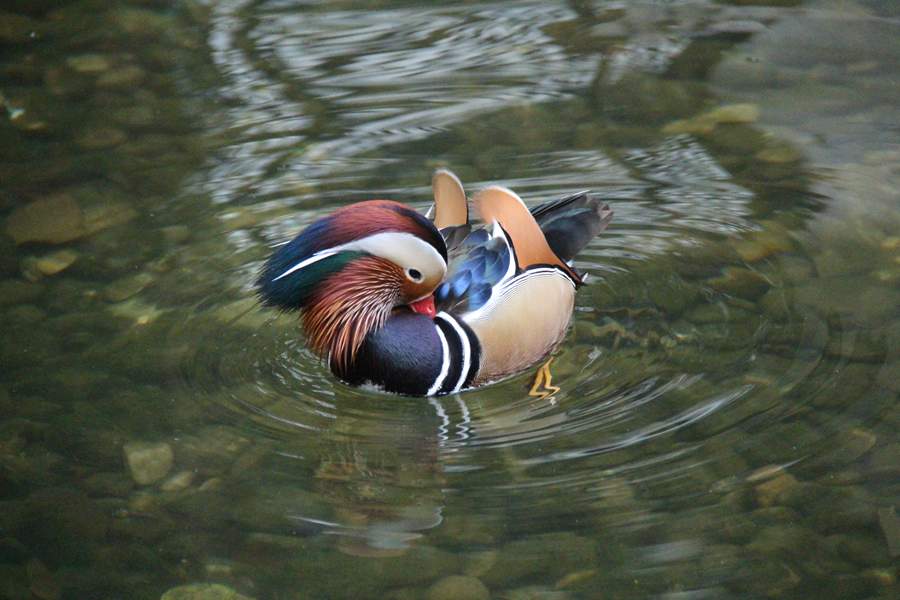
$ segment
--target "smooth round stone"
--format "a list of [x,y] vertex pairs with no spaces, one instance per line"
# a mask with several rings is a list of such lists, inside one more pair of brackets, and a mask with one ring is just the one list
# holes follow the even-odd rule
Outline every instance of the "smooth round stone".
[[668,124],[662,129],[665,134],[677,134],[684,133],[701,135],[711,133],[718,124],[740,124],[753,123],[759,119],[759,109],[757,105],[748,103],[724,105],[689,119],[681,119]]
[[750,300],[755,300],[763,295],[771,287],[769,282],[762,274],[740,267],[728,267],[723,271],[723,275],[708,281],[709,285],[719,291]]
[[6,232],[18,244],[29,242],[62,243],[78,239],[84,235],[85,231],[82,212],[76,200],[68,193],[61,193],[36,200],[14,210],[6,220]]
[[113,303],[121,302],[138,294],[145,288],[151,284],[154,280],[153,276],[147,273],[137,273],[139,274],[124,277],[117,280],[108,285],[104,290],[103,294],[105,299]]
[[108,70],[113,65],[109,58],[100,54],[91,53],[72,57],[66,60],[67,65],[77,72],[84,73],[100,73]]
[[49,68],[44,72],[43,77],[45,87],[53,96],[62,96],[81,97],[93,88],[93,82],[89,76],[72,71],[71,69],[59,68]]
[[791,475],[787,473],[782,473],[756,486],[755,491],[757,502],[760,506],[767,507],[775,505],[798,485],[798,481]]
[[29,302],[42,296],[47,286],[36,283],[31,283],[14,279],[0,281],[0,306],[10,306]]
[[717,123],[727,123],[731,124],[742,123],[751,123],[756,122],[759,118],[760,112],[759,108],[756,104],[748,103],[740,103],[738,104],[724,105],[710,111],[703,116],[707,119]]
[[98,150],[111,148],[119,145],[126,141],[127,137],[126,133],[118,129],[107,127],[99,127],[82,133],[75,141],[81,147],[87,150]]
[[63,271],[75,263],[79,255],[73,250],[65,249],[38,257],[27,257],[22,262],[22,270],[26,277],[33,281],[38,279],[42,276],[53,276]]
[[490,600],[490,593],[487,587],[478,579],[474,577],[461,575],[451,575],[440,580],[430,587],[426,595],[427,600]]
[[782,164],[796,162],[800,160],[803,156],[798,150],[790,146],[784,145],[763,149],[756,153],[755,157],[761,161],[772,164]]
[[732,245],[743,261],[753,263],[773,255],[789,251],[793,248],[793,244],[787,232],[781,226],[773,226],[773,228],[752,233],[743,239],[734,241]]
[[174,463],[174,453],[170,445],[166,443],[131,442],[124,445],[123,450],[125,458],[133,479],[140,485],[147,485],[163,479],[170,471]]
[[185,225],[174,225],[162,228],[163,237],[167,243],[174,244],[180,244],[186,241],[190,238],[191,234],[190,228]]
[[170,477],[160,485],[160,490],[167,492],[171,492],[184,490],[190,486],[194,479],[194,472],[185,470],[177,473]]
[[196,583],[172,588],[167,591],[161,596],[161,600],[252,600],[252,598],[243,595],[231,588],[221,584],[201,583]]
[[117,123],[127,127],[146,127],[151,125],[157,120],[157,115],[151,107],[147,106],[131,106],[114,110],[111,114],[111,118]]
[[130,65],[106,72],[97,79],[97,85],[106,88],[125,88],[137,85],[144,80],[146,74],[144,70],[139,67],[134,65]]
[[0,43],[20,43],[27,42],[32,40],[32,34],[38,31],[40,25],[38,21],[27,17],[12,13],[0,11]]
[[26,569],[30,584],[30,589],[32,596],[44,600],[57,600],[61,594],[61,584],[47,566],[38,559],[32,559],[26,565]]
[[831,449],[821,457],[822,461],[827,464],[844,464],[853,462],[860,458],[871,450],[877,442],[877,436],[870,431],[860,428],[853,428],[839,434],[832,440]]
[[869,462],[869,468],[878,473],[892,473],[896,475],[900,475],[900,442],[894,442],[880,447],[875,450],[872,455]]

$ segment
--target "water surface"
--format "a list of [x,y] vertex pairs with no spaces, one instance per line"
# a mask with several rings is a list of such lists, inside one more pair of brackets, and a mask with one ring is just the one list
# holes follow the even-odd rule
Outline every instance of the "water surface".
[[[470,2],[448,7],[423,2],[177,1],[14,0],[0,12],[0,446],[0,598],[157,598],[179,586],[207,584],[203,598],[368,598],[606,599],[611,598],[895,598],[900,590],[900,408],[900,105],[900,13],[891,1]],[[405,398],[344,386],[305,347],[297,319],[258,308],[250,284],[269,250],[316,218],[357,199],[388,197],[427,208],[430,174],[439,165],[455,170],[471,192],[493,182],[514,188],[531,204],[590,187],[615,208],[614,224],[576,262],[591,280],[578,294],[571,330],[549,366],[550,384],[531,395],[535,369],[484,389],[436,399]]]

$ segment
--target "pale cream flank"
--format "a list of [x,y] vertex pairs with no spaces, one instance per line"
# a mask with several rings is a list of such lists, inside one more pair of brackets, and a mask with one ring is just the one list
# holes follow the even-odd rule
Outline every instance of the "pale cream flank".
[[553,269],[541,269],[529,273],[504,290],[500,297],[493,298],[485,307],[465,319],[480,340],[482,352],[480,368],[475,385],[498,379],[524,368],[542,358],[554,348],[564,337],[574,306],[575,287],[563,273]]

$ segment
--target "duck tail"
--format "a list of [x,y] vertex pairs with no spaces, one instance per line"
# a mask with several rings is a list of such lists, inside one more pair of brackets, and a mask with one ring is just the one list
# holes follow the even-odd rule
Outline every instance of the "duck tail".
[[557,256],[567,262],[571,260],[597,235],[607,227],[613,216],[613,210],[597,196],[584,191],[538,205],[530,211],[539,225],[550,247]]

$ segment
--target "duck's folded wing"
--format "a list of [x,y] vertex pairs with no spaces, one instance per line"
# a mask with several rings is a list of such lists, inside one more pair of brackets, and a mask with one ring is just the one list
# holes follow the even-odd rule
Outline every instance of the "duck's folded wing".
[[451,260],[451,270],[447,278],[435,291],[435,298],[438,309],[449,312],[464,313],[476,310],[490,299],[495,287],[515,273],[515,266],[513,250],[502,229],[498,226],[491,232],[481,228],[468,234],[457,247],[458,258]]

